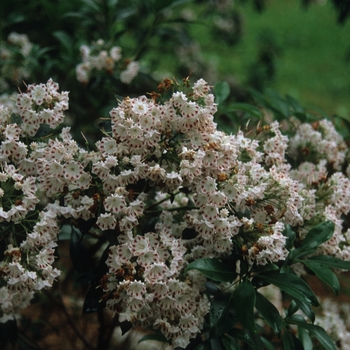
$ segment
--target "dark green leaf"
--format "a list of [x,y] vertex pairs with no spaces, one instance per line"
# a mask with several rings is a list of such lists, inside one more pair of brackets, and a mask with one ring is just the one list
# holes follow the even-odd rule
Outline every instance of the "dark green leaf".
[[229,84],[225,81],[221,81],[221,82],[216,83],[214,88],[215,98],[215,102],[219,104],[225,101],[228,97],[230,93],[230,88]]
[[338,269],[350,270],[350,262],[348,261],[341,260],[341,259],[330,256],[318,255],[319,256],[314,256],[309,258],[308,260],[316,261],[325,266]]
[[252,336],[252,333],[247,330],[237,329],[239,328],[233,328],[227,333],[235,339],[237,339],[243,341],[249,345],[252,349],[256,349],[256,345],[255,340]]
[[287,262],[293,262],[293,260],[299,259],[304,256],[309,255],[313,253],[317,250],[318,246],[327,241],[333,236],[334,228],[334,223],[330,221],[326,221],[316,226],[310,230],[304,239],[300,248],[295,249],[291,251],[287,258]]
[[274,345],[269,341],[263,337],[261,337],[261,340],[264,346],[264,348],[262,349],[267,350],[276,350]]
[[308,318],[312,323],[315,321],[315,314],[311,306],[307,303],[301,301],[297,299],[295,299],[295,302],[298,307]]
[[223,336],[221,339],[221,341],[223,345],[225,350],[239,350],[239,348],[235,340],[228,336]]
[[7,244],[5,238],[1,237],[0,240],[0,262],[3,261],[5,254],[4,254],[7,248]]
[[287,310],[287,316],[293,315],[293,314],[299,310],[299,307],[297,303],[296,302],[297,299],[293,300],[292,300]]
[[302,260],[299,262],[301,262],[317,275],[318,278],[331,287],[336,295],[337,295],[340,289],[340,284],[338,279],[334,272],[331,269],[316,261],[306,260]]
[[92,313],[97,311],[103,309],[104,305],[99,301],[101,300],[104,293],[103,288],[99,287],[99,283],[96,283],[92,285],[86,295],[83,307],[83,311],[82,312],[83,314]]
[[321,244],[327,241],[331,238],[332,238],[334,231],[334,223],[331,221],[326,221],[316,226],[310,230],[302,242],[302,248],[306,250],[307,249],[311,249],[316,248]]
[[291,333],[287,331],[285,331],[283,335],[283,340],[284,350],[304,350],[303,346],[299,339],[297,338]]
[[300,327],[302,327],[309,331],[312,335],[316,337],[322,346],[327,350],[336,350],[336,346],[331,338],[322,327],[315,325],[307,323],[301,316],[302,315],[293,315],[285,320],[289,323],[294,324]]
[[201,343],[194,348],[193,350],[212,350],[209,342],[208,341],[204,341],[206,342]]
[[71,39],[72,38],[63,31],[57,31],[52,34],[55,38],[59,39],[58,40],[62,45],[65,49],[67,53],[70,53],[72,50],[74,46]]
[[283,320],[278,311],[276,307],[267,299],[261,294],[257,292],[256,293],[256,302],[255,306],[258,311],[261,315],[266,321],[275,333],[280,334],[282,329]]
[[254,310],[256,297],[255,290],[252,284],[248,278],[245,278],[242,283],[238,286],[233,295],[234,301],[234,308],[238,320],[242,325],[242,326],[250,331],[254,332],[255,328],[254,315]]
[[226,350],[228,349],[224,349],[222,344],[220,340],[220,338],[210,338],[209,341],[210,345],[212,350]]
[[304,350],[313,350],[313,344],[308,332],[303,328],[302,327],[298,327],[298,337],[302,343],[304,348]]
[[225,264],[218,259],[212,258],[201,258],[203,259],[198,259],[189,264],[185,270],[185,273],[193,269],[199,270],[203,275],[215,281],[222,282],[231,282],[235,280],[237,276],[234,270],[236,266],[229,266]]
[[254,106],[247,103],[233,103],[235,104],[230,104],[225,110],[224,112],[232,111],[236,111],[237,110],[245,112],[252,116],[256,117],[260,119],[263,117],[263,112],[262,114],[261,110]]
[[286,237],[287,237],[286,243],[286,247],[289,251],[293,246],[293,244],[295,240],[296,236],[296,234],[292,229],[290,225],[285,225],[284,231],[281,233]]
[[87,249],[83,244],[81,240],[82,240],[82,236],[80,232],[73,227],[72,228],[70,246],[69,250],[70,252],[70,257],[73,265],[76,270],[81,273],[88,271],[92,266],[92,259]]
[[301,106],[299,102],[289,95],[286,95],[287,100],[295,112],[303,113],[304,112],[304,108]]
[[211,303],[210,308],[210,331],[212,337],[220,337],[232,328],[237,321],[237,319],[234,313],[233,308],[234,300],[231,294],[226,293],[222,293],[214,297]]
[[285,292],[294,298],[298,299],[302,301],[313,305],[314,307],[319,305],[317,298],[306,282],[301,279],[295,275],[287,273],[282,273],[270,272],[268,273],[260,274],[259,277],[272,284],[278,287]]

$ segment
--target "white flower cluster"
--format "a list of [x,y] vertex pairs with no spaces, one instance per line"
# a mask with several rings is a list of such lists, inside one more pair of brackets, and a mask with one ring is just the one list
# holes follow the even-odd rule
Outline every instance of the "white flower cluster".
[[[183,274],[187,265],[198,258],[227,257],[234,251],[251,265],[263,265],[285,259],[288,253],[283,231],[286,224],[290,224],[302,240],[308,229],[325,220],[332,220],[336,226],[334,237],[321,246],[318,253],[333,255],[349,260],[350,254],[348,236],[342,229],[342,216],[350,211],[349,197],[350,185],[348,177],[342,171],[346,149],[341,138],[326,120],[311,129],[302,125],[293,139],[283,136],[276,121],[259,131],[256,138],[248,138],[241,132],[230,136],[218,130],[213,117],[217,108],[207,83],[201,78],[191,87],[184,84],[184,91],[176,91],[164,103],[144,96],[123,99],[110,113],[112,130],[96,143],[96,150],[89,152],[79,147],[70,135],[69,128],[64,128],[59,136],[25,144],[26,137],[35,138],[41,124],[46,124],[53,128],[63,121],[63,111],[68,108],[68,93],[59,93],[57,84],[50,80],[45,84],[29,85],[27,91],[18,95],[17,106],[20,112],[20,122],[14,124],[9,107],[0,106],[1,145],[0,152],[0,238],[5,240],[7,248],[0,266],[2,282],[0,305],[0,321],[15,317],[20,309],[26,306],[34,292],[50,286],[60,272],[52,267],[60,219],[94,220],[91,230],[95,237],[112,241],[107,258],[108,273],[101,278],[100,285],[104,292],[103,302],[118,315],[120,322],[128,321],[135,325],[157,327],[177,347],[185,348],[203,327],[205,315],[209,312],[209,302],[204,294],[206,278],[197,271]],[[286,154],[298,157],[298,147],[308,148],[314,156],[294,168],[287,162]],[[173,88],[176,84],[168,79],[162,87]],[[38,192],[45,193],[45,201],[39,201]],[[20,291],[27,293],[18,301]]]
[[[0,130],[1,134],[0,157],[0,211],[1,239],[7,243],[7,248],[3,253],[4,257],[0,263],[0,273],[2,281],[0,291],[0,322],[5,322],[18,316],[20,311],[28,305],[35,292],[45,288],[51,287],[55,279],[60,273],[57,269],[52,267],[54,260],[54,251],[59,230],[56,214],[47,207],[41,210],[38,209],[41,204],[38,194],[37,159],[35,152],[37,145],[33,144],[28,147],[22,140],[28,135],[33,136],[40,125],[46,122],[54,127],[60,122],[64,111],[68,106],[68,93],[58,94],[58,85],[49,80],[47,84],[33,85],[28,86],[28,92],[18,95],[17,104],[22,119],[22,123],[13,123],[10,109],[0,105]],[[44,110],[53,111],[50,121],[39,116]],[[31,114],[32,118],[28,118],[27,113]]]
[[[139,64],[135,61],[128,61],[122,62],[121,48],[118,46],[114,46],[108,50],[104,48],[105,44],[103,40],[100,39],[90,47],[86,45],[81,45],[80,50],[82,59],[82,63],[78,64],[76,68],[76,75],[79,82],[87,84],[95,70],[99,71],[103,70],[110,74],[115,74],[116,69],[117,71],[121,82],[128,84],[133,80],[138,73],[139,69]],[[116,63],[120,64],[116,67]]]
[[[27,34],[20,34],[13,32],[9,34],[6,42],[0,43],[0,70],[1,74],[0,83],[0,91],[8,88],[8,82],[13,82],[17,84],[21,82],[24,79],[29,77],[30,73],[27,66],[27,59],[31,52],[33,45],[29,40]],[[18,58],[18,54],[23,58],[20,62]]]

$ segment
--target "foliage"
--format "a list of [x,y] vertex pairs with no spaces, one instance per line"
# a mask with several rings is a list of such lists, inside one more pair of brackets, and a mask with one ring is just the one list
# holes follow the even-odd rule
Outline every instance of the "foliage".
[[[87,349],[112,347],[113,330],[118,326],[123,334],[133,327],[149,329],[138,343],[153,340],[170,343],[174,348],[195,349],[216,349],[273,348],[298,349],[322,346],[326,349],[336,349],[347,343],[317,310],[323,303],[312,289],[309,276],[315,276],[336,294],[340,292],[339,273],[350,268],[350,238],[349,215],[350,177],[348,120],[335,119],[307,109],[291,96],[282,96],[272,90],[261,91],[265,80],[272,79],[275,71],[274,58],[280,51],[269,33],[261,41],[260,56],[251,70],[251,88],[245,90],[244,101],[233,100],[233,90],[227,81],[219,81],[212,87],[199,75],[209,70],[207,63],[198,56],[188,26],[196,20],[180,8],[189,1],[158,1],[77,0],[54,3],[42,0],[34,3],[4,2],[0,4],[1,23],[0,134],[0,344],[15,344],[22,349],[38,349],[42,335],[39,324],[48,319],[34,321],[26,315],[27,310],[45,309],[41,303],[56,308],[66,319],[71,331]],[[238,6],[210,2],[202,15],[214,18],[213,35],[219,35],[226,44],[234,46],[242,39],[242,19]],[[96,313],[100,326],[95,344],[87,339],[67,310],[64,298],[71,297],[77,290],[83,295],[80,319]],[[170,69],[173,77],[160,79],[159,61],[173,61],[174,49],[181,55]],[[349,11],[342,1],[335,1],[340,21],[345,21]],[[263,0],[250,2],[259,12],[267,6]],[[47,83],[20,84],[28,79]],[[199,0],[190,6],[204,8]],[[19,94],[11,92],[21,84]],[[197,69],[188,74],[192,65]],[[58,16],[60,25],[52,19]],[[181,81],[173,76],[185,76]]]

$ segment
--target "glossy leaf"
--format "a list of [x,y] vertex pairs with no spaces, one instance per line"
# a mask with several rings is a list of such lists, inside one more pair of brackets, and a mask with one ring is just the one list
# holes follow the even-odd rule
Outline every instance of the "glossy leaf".
[[259,277],[272,284],[278,287],[285,292],[294,298],[298,299],[302,301],[313,305],[314,307],[319,305],[317,298],[306,282],[300,278],[295,275],[288,273],[282,273],[270,272],[272,273],[260,274]]
[[335,294],[339,294],[338,293],[340,289],[340,284],[338,279],[335,273],[329,268],[325,266],[317,261],[311,260],[301,260],[302,263],[315,273],[317,277],[332,288]]
[[298,307],[312,323],[315,321],[315,314],[311,306],[307,303],[301,301],[297,299],[295,299],[295,302]]
[[245,278],[242,283],[238,286],[233,295],[234,301],[234,308],[238,320],[242,325],[245,328],[253,332],[254,332],[255,328],[254,315],[254,311],[256,296],[255,290],[252,284],[248,278]]
[[83,307],[83,309],[82,313],[84,314],[96,312],[98,310],[103,309],[103,304],[99,301],[101,300],[104,293],[102,288],[101,287],[100,288],[98,283],[92,285],[86,295]]
[[302,248],[305,249],[311,249],[316,248],[321,244],[327,241],[331,238],[332,238],[334,231],[334,223],[330,221],[326,221],[316,226],[310,230],[302,242]]
[[298,327],[298,337],[303,345],[304,349],[305,350],[313,350],[313,344],[309,334],[304,328],[300,327]]
[[222,282],[231,282],[236,279],[237,275],[233,269],[235,269],[235,266],[230,267],[219,260],[214,258],[201,258],[203,259],[198,259],[189,264],[185,270],[185,273],[193,269],[199,270],[203,275],[215,281]]
[[256,302],[255,306],[258,311],[275,333],[280,334],[282,329],[283,320],[278,311],[276,307],[267,299],[261,294],[257,292],[256,293]]
[[304,350],[303,346],[299,339],[296,337],[291,333],[287,331],[283,333],[283,340],[284,350]]
[[336,347],[332,339],[322,327],[312,324],[306,322],[301,315],[293,315],[285,320],[289,323],[294,324],[300,327],[302,327],[308,331],[314,336],[315,336],[322,346],[327,350],[336,350]]
[[345,261],[338,258],[332,257],[333,256],[317,255],[319,256],[314,256],[309,258],[308,260],[316,261],[325,266],[338,269],[350,270],[350,263],[349,261]]
[[227,333],[235,339],[241,340],[249,345],[251,349],[258,349],[257,347],[258,345],[256,341],[257,340],[256,337],[252,336],[255,334],[252,332],[247,331],[249,330],[244,329],[244,330],[236,328],[233,328]]
[[237,319],[234,313],[233,307],[234,301],[232,294],[224,293],[215,296],[211,303],[210,310],[210,332],[212,337],[220,337],[231,329],[237,321]]
[[304,239],[300,248],[295,249],[288,255],[287,260],[288,262],[294,260],[299,259],[304,256],[309,255],[313,253],[317,250],[318,246],[327,241],[333,236],[334,228],[334,223],[330,221],[326,221],[316,226],[310,230]]
[[261,340],[264,346],[264,348],[262,349],[267,350],[276,350],[273,344],[269,341],[263,337],[261,337]]
[[225,336],[221,338],[221,341],[223,345],[225,350],[239,350],[239,348],[235,340],[230,337],[226,336]]

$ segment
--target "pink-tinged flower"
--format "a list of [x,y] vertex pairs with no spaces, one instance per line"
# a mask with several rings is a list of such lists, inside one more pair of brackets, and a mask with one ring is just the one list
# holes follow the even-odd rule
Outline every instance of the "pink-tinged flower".
[[74,161],[73,161],[66,163],[63,167],[63,173],[64,177],[68,180],[76,180],[80,178],[83,173],[83,166],[80,164]]

